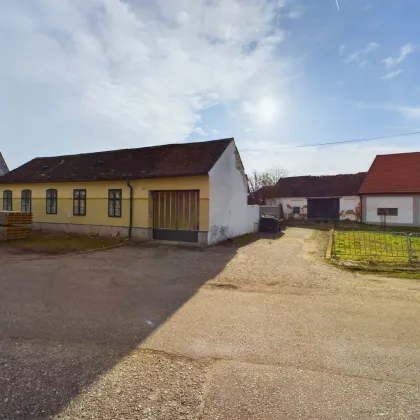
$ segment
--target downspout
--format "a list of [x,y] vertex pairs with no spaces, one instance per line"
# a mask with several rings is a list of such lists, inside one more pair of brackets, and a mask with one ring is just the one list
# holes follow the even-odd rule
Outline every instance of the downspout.
[[129,202],[129,219],[128,234],[128,238],[130,239],[132,238],[132,234],[133,214],[133,188],[131,184],[129,179],[126,180],[127,185],[130,189]]
[[364,224],[363,219],[363,195],[358,196],[360,197],[360,212],[361,210],[360,217],[360,223]]

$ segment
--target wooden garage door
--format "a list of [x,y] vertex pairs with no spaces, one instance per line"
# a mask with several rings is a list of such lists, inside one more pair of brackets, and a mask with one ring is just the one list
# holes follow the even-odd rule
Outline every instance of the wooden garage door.
[[179,241],[198,242],[199,220],[199,191],[195,190],[189,190],[187,191],[157,191],[153,193],[153,239]]

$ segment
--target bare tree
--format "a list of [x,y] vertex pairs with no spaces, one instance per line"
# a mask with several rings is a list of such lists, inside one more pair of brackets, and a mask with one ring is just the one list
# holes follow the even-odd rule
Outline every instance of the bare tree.
[[288,173],[287,169],[275,166],[270,169],[263,171],[258,171],[254,170],[248,178],[250,192],[252,193],[258,190],[263,187],[268,186],[274,186],[281,178],[286,177]]

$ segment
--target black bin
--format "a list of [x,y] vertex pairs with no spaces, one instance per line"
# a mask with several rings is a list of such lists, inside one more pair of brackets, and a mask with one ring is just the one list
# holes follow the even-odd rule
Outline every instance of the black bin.
[[259,231],[262,232],[267,232],[276,233],[281,231],[281,221],[276,218],[272,217],[261,217],[259,223]]

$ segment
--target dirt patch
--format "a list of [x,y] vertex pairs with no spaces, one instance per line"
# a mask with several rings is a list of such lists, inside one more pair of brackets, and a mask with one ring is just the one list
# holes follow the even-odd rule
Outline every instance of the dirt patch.
[[305,242],[305,248],[308,253],[316,258],[321,258],[321,259],[325,257],[329,239],[329,231],[325,230],[315,230],[311,236]]
[[416,263],[412,264],[389,264],[367,261],[369,262],[363,261],[335,260],[333,259],[329,262],[336,267],[351,272],[357,272],[358,274],[371,275],[373,274],[385,277],[412,279],[420,279],[420,265]]
[[216,284],[209,283],[208,286],[212,288],[227,289],[233,290],[238,289],[238,286],[233,284],[221,283],[214,283]]
[[98,236],[79,235],[71,234],[42,233],[38,232],[33,232],[32,236],[28,239],[14,240],[1,243],[0,246],[12,254],[19,255],[25,254],[58,255],[82,251],[100,249],[104,249],[125,243],[125,240],[121,238],[106,238]]

